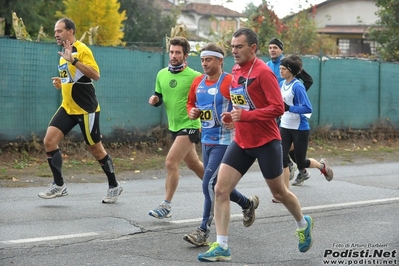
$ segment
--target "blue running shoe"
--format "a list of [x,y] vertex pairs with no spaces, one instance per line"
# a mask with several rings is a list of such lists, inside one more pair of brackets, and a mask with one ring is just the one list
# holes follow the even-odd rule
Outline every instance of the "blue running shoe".
[[314,224],[313,219],[309,216],[304,216],[305,220],[306,220],[308,225],[307,226],[305,229],[299,230],[297,228],[296,234],[299,238],[299,241],[298,248],[300,252],[304,252],[308,251],[311,247],[313,243],[312,232]]
[[229,247],[226,249],[224,249],[216,242],[210,244],[210,249],[205,253],[199,254],[198,256],[198,260],[203,262],[207,262],[226,261],[230,261],[231,259],[231,255]]
[[170,204],[165,203],[167,202],[162,202],[158,207],[157,209],[151,210],[150,210],[148,214],[158,219],[169,218],[172,216],[171,213],[171,208]]

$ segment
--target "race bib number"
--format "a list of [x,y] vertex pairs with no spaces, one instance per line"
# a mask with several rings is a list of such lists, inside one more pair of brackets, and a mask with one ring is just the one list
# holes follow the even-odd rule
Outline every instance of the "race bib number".
[[213,110],[213,105],[211,104],[206,104],[208,105],[197,106],[198,109],[200,109],[200,117],[201,123],[203,128],[211,128],[218,124],[216,123]]
[[204,121],[206,121],[213,120],[212,111],[213,110],[201,110],[200,115],[200,119]]
[[238,108],[246,110],[250,110],[250,107],[246,99],[244,92],[244,88],[241,86],[239,87],[230,89],[230,95],[233,106]]
[[60,79],[61,77],[61,82],[62,84],[66,84],[72,82],[71,77],[70,79],[70,75],[69,73],[67,64],[66,63],[58,67],[59,71]]

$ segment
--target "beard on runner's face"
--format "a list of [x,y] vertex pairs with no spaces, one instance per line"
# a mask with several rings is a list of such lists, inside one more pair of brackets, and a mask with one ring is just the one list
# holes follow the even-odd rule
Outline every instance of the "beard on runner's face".
[[183,64],[184,62],[184,60],[171,59],[170,62],[171,65],[174,66],[178,66]]
[[169,52],[170,64],[173,66],[178,66],[183,64],[185,60],[185,56],[182,47],[178,46],[174,46],[172,45]]

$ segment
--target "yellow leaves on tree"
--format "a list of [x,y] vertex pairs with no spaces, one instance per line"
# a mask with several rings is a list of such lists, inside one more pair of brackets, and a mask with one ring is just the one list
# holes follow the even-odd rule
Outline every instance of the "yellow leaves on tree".
[[122,29],[123,27],[123,23],[126,19],[126,11],[119,13],[120,3],[116,0],[87,0],[83,1],[79,0],[65,0],[63,2],[65,6],[65,15],[57,11],[56,16],[60,18],[65,17],[71,18],[76,23],[76,39],[80,39],[84,34],[92,29],[97,27],[96,36],[92,36],[94,44],[106,46],[113,46],[120,45],[124,36]]

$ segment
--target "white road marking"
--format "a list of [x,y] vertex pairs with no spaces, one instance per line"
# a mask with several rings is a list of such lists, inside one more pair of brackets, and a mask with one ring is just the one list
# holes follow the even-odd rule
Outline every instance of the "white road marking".
[[[363,205],[379,203],[391,202],[395,201],[399,201],[399,196],[394,198],[379,199],[373,200],[359,201],[343,203],[332,204],[322,205],[316,206],[302,207],[302,210],[307,210],[305,211],[313,210],[326,209],[330,208],[345,207]],[[178,220],[170,221],[170,223],[177,224],[181,224],[193,222],[201,222],[203,218],[196,218],[198,219],[194,219]],[[242,214],[234,214],[230,216],[233,218],[238,217],[242,217]],[[283,204],[282,207],[284,207]],[[284,210],[286,210],[285,207]]]
[[[36,242],[57,240],[74,238],[94,236],[101,234],[97,232],[89,232],[87,233],[73,234],[56,236],[42,237],[23,239],[11,240],[5,241],[1,241],[1,243],[6,244],[19,244]],[[371,200],[350,202],[345,203],[331,204],[315,206],[303,207],[302,210],[315,210],[332,208],[353,206],[366,205],[368,204],[383,203],[399,201],[399,197],[394,197],[396,198],[391,198]],[[198,222],[202,221],[202,218],[197,218],[195,219],[190,219],[178,220],[170,221],[170,223],[175,224],[181,224],[194,222]],[[242,217],[242,214],[233,214],[230,218]]]
[[57,240],[73,238],[86,237],[91,236],[95,236],[100,234],[96,232],[90,232],[88,233],[75,234],[63,235],[56,236],[42,237],[32,238],[3,241],[0,243],[7,244],[19,244],[36,242],[47,241]]
[[399,201],[399,197],[396,197],[394,198],[379,199],[373,200],[359,201],[343,203],[333,204],[324,205],[316,206],[302,207],[302,210],[312,210],[323,209],[341,207],[346,207],[351,206],[364,205],[378,203],[382,203],[395,201]]
[[[179,220],[169,221],[169,223],[177,224],[181,224],[195,222],[201,222],[202,220],[202,218],[197,218],[195,219],[191,219]],[[231,215],[231,218],[240,217],[242,217],[242,214],[235,214]]]

